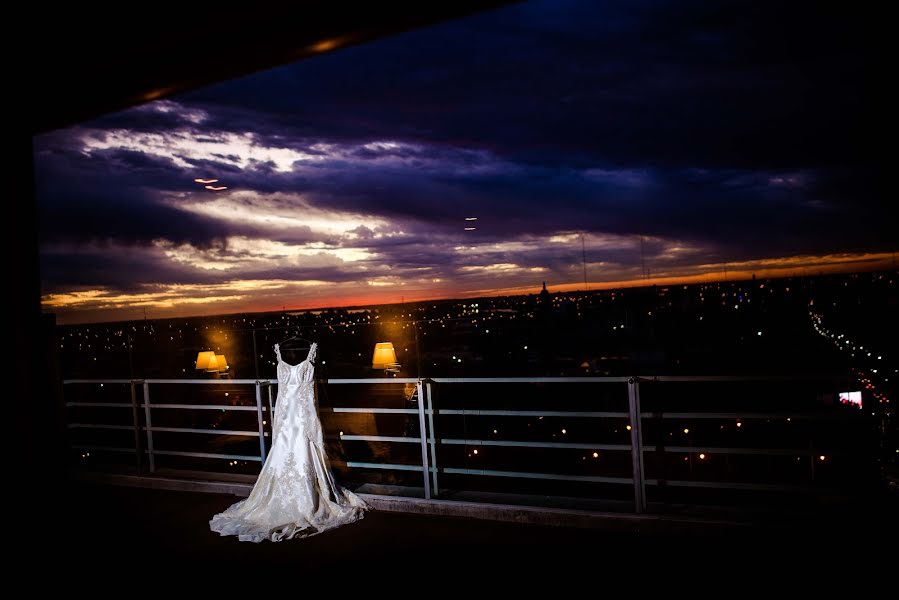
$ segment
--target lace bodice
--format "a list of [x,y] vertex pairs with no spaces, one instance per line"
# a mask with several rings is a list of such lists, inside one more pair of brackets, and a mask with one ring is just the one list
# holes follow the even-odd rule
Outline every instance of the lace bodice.
[[277,372],[279,384],[304,383],[308,383],[313,382],[315,361],[317,354],[317,343],[312,342],[306,359],[296,365],[292,365],[284,361],[281,356],[279,344],[275,344],[274,347],[277,359]]

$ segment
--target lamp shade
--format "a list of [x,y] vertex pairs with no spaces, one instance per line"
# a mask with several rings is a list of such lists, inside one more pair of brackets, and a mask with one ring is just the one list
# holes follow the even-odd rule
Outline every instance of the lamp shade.
[[217,372],[220,370],[217,357],[213,352],[213,356],[209,360],[206,367],[206,372]]
[[220,373],[228,370],[229,366],[226,360],[226,355],[220,354],[215,355],[217,365],[217,369]]
[[397,363],[395,350],[393,344],[390,342],[383,342],[379,343],[376,343],[372,360],[372,369],[385,369],[390,365]]
[[199,370],[205,370],[208,368],[210,360],[215,357],[215,353],[212,351],[203,351],[198,353],[195,368]]

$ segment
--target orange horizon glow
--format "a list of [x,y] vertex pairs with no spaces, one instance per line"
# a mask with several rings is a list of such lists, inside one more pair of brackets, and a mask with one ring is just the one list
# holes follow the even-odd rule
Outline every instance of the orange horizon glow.
[[[152,294],[138,295],[136,301],[107,308],[101,307],[79,307],[103,291],[91,291],[82,293],[88,300],[71,301],[49,300],[59,295],[46,295],[41,300],[46,312],[57,311],[57,321],[61,325],[140,320],[145,308],[153,310],[153,319],[198,317],[233,314],[287,311],[322,310],[329,308],[348,308],[418,302],[534,294],[541,290],[543,285],[532,285],[485,289],[406,289],[398,285],[387,291],[382,288],[368,293],[355,293],[342,297],[335,293],[332,301],[326,302],[319,296],[307,299],[297,298],[290,302],[274,304],[270,299],[258,303],[243,295],[230,295],[154,300]],[[683,285],[751,280],[753,274],[760,280],[791,277],[842,274],[883,270],[896,268],[892,253],[868,253],[864,254],[840,254],[817,257],[817,262],[795,258],[771,259],[741,263],[727,263],[727,278],[724,277],[723,265],[702,265],[709,269],[702,273],[587,282],[587,291],[656,286]],[[584,291],[585,284],[581,282],[548,285],[552,293],[561,292]],[[255,287],[248,281],[242,291],[253,292]],[[209,307],[205,312],[196,311],[197,306]],[[314,287],[328,285],[341,286],[321,282]]]

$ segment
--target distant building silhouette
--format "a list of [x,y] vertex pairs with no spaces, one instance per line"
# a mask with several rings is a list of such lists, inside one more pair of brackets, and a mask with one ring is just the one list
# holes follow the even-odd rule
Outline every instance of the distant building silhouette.
[[543,283],[543,287],[539,295],[538,301],[541,306],[545,307],[549,307],[551,303],[550,293],[547,291],[545,280]]

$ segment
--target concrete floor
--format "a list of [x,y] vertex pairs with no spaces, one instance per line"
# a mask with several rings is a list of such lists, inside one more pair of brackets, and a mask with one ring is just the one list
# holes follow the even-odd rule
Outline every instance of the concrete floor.
[[658,564],[702,565],[712,561],[739,569],[763,557],[768,566],[817,556],[828,562],[868,553],[883,540],[893,545],[897,531],[895,518],[873,522],[864,516],[838,523],[808,523],[794,529],[782,523],[765,528],[715,530],[686,534],[539,526],[448,517],[425,516],[373,511],[359,522],[311,538],[251,544],[210,532],[209,518],[238,499],[228,495],[122,487],[86,482],[69,482],[55,520],[66,525],[60,529],[49,523],[46,532],[32,541],[57,567],[77,573],[128,572],[168,579],[178,570],[192,577],[225,567],[243,573],[286,567],[292,575],[326,572],[351,578],[360,573],[375,573],[401,581],[416,579],[515,571],[516,576],[542,576],[554,572],[589,575],[601,566],[603,570]]

